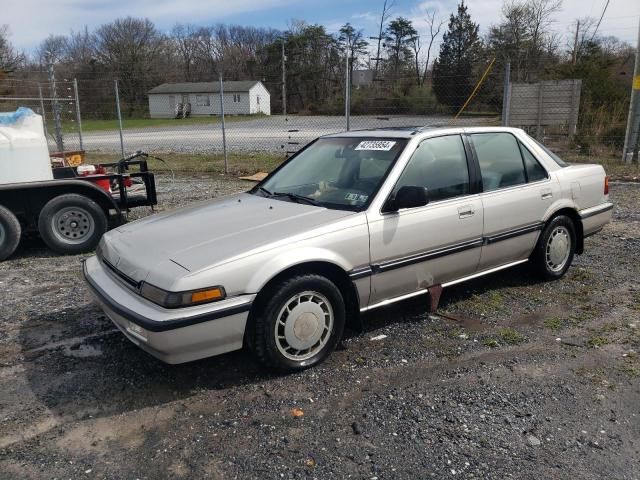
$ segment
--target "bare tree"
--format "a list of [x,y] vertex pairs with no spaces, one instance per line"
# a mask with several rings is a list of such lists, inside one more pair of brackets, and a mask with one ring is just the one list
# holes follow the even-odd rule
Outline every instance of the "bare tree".
[[17,68],[25,59],[24,55],[15,51],[9,40],[9,29],[7,25],[0,25],[0,77],[5,73],[11,72]]
[[88,28],[85,26],[84,30],[77,32],[72,31],[67,39],[65,55],[67,61],[71,62],[74,66],[91,63],[95,58],[95,51],[94,38],[89,32]]
[[151,20],[128,17],[119,19],[111,23],[103,25],[95,31],[96,54],[98,61],[117,76],[121,89],[120,93],[128,108],[129,117],[137,109],[141,109],[146,103],[145,95],[150,85],[156,84],[159,75],[158,68],[158,62],[165,45],[165,39],[156,29]]
[[574,64],[578,61],[594,31],[597,21],[591,17],[584,17],[586,18],[576,19],[574,23],[575,32],[572,43],[568,45],[570,50],[573,64]]
[[377,76],[379,65],[382,42],[385,29],[385,25],[387,21],[391,15],[391,10],[395,5],[395,0],[384,0],[382,12],[380,17],[380,21],[378,34],[377,39],[377,51],[376,55],[375,64],[374,76]]
[[414,68],[415,68],[416,82],[417,85],[421,85],[420,60],[419,54],[422,48],[420,36],[417,32],[409,38],[407,43],[413,52]]
[[441,31],[441,29],[445,22],[441,19],[437,21],[435,17],[436,13],[436,9],[431,9],[426,11],[426,20],[429,27],[429,41],[426,54],[426,58],[424,66],[424,70],[421,84],[425,83],[427,78],[430,61],[432,47],[435,40],[439,35]]
[[185,81],[189,82],[193,81],[193,69],[197,56],[199,44],[198,36],[198,29],[192,25],[185,25],[178,23],[173,28],[171,32],[171,43],[177,54],[180,58],[182,66],[182,74]]
[[40,43],[36,50],[36,54],[40,63],[44,65],[52,63],[57,63],[65,58],[68,47],[68,40],[66,36],[60,35],[50,35]]

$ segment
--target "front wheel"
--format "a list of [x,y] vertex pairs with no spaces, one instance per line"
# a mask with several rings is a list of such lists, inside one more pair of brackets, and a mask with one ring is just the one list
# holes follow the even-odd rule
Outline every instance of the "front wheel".
[[543,278],[548,280],[552,280],[560,278],[565,274],[572,262],[575,251],[576,240],[575,227],[573,221],[568,217],[564,215],[559,215],[548,222],[541,234],[532,257],[533,264],[539,275]]
[[60,254],[75,254],[89,251],[95,248],[99,242],[103,234],[107,231],[108,223],[106,215],[102,208],[92,200],[82,195],[76,194],[65,194],[56,197],[49,201],[40,212],[38,226],[40,235],[49,248]]
[[345,321],[345,306],[341,292],[328,278],[319,275],[307,274],[293,277],[278,284],[264,293],[265,302],[255,321],[255,330],[252,336],[253,350],[259,361],[268,367],[282,371],[295,371],[304,369],[320,363],[333,351],[342,337]]

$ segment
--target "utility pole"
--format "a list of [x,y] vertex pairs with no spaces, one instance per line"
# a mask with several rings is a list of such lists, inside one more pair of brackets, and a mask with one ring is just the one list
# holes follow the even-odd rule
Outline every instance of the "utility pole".
[[285,42],[284,38],[281,39],[282,43],[282,105],[283,115],[286,116],[287,114],[287,110],[286,87],[286,63],[285,46]]
[[60,108],[57,96],[56,84],[53,61],[48,64],[48,72],[51,95],[53,99],[53,111],[55,126],[55,134],[57,149],[64,154],[64,144],[60,112]]
[[572,65],[576,65],[577,59],[578,41],[580,25],[580,20],[577,20],[575,33],[573,50],[572,55]]
[[346,58],[345,66],[346,70],[345,77],[345,110],[346,130],[349,131],[350,129],[350,101],[351,85],[351,81],[349,55],[349,48],[345,48],[345,60]]
[[505,67],[503,86],[503,96],[502,119],[502,126],[509,126],[510,118],[509,120],[510,108],[510,61],[507,61]]
[[77,78],[74,78],[73,83],[75,97],[76,115],[76,119],[78,127],[79,142],[79,146],[80,150],[84,150],[83,146],[82,127],[79,99]]
[[632,83],[632,87],[629,112],[628,118],[624,145],[623,150],[623,162],[638,162],[638,154],[640,145],[640,22],[639,20],[637,45],[636,50],[634,72]]

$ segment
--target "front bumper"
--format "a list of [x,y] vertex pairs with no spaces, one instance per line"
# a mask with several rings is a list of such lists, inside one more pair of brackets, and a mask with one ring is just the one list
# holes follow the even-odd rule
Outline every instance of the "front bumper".
[[130,289],[119,280],[94,256],[83,262],[83,274],[93,294],[105,313],[124,334],[133,343],[166,363],[181,363],[224,353],[242,348],[244,333],[249,312],[255,295],[245,295],[233,297],[214,303],[179,309],[165,309],[146,300]]

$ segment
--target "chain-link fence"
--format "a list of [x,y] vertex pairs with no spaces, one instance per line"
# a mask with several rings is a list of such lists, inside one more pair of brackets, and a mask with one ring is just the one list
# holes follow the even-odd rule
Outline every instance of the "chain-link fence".
[[509,72],[482,68],[475,79],[462,76],[417,79],[413,76],[380,79],[371,74],[366,81],[351,82],[349,100],[345,102],[345,84],[333,86],[336,95],[317,104],[302,105],[298,98],[304,93],[292,87],[281,89],[281,78],[263,78],[245,81],[213,79],[209,82],[164,84],[148,89],[142,100],[131,95],[138,79],[112,80],[55,79],[52,71],[40,73],[34,80],[0,80],[0,110],[7,111],[24,105],[42,115],[51,152],[85,150],[89,161],[110,160],[141,149],[165,157],[174,170],[199,171],[221,171],[226,164],[232,173],[268,169],[318,136],[348,130],[419,126],[504,125],[521,127],[571,159],[618,155],[622,146],[627,106],[620,102],[602,108],[592,108],[588,102],[581,101],[579,81],[566,90],[554,83],[521,85],[509,81]]

